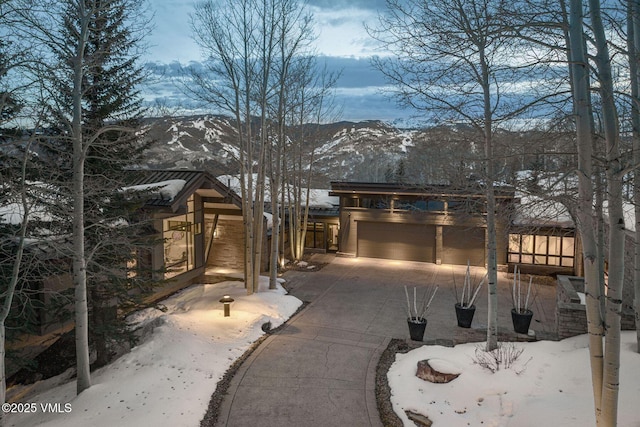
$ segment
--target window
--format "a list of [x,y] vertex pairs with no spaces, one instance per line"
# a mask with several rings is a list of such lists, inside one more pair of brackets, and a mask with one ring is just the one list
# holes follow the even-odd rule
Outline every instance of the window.
[[463,199],[452,199],[447,201],[447,212],[457,213],[480,214],[484,212],[483,201],[480,199],[467,198]]
[[310,222],[307,226],[307,230],[305,242],[305,248],[312,248],[325,249],[324,224],[319,222]]
[[575,238],[571,236],[520,234],[509,234],[508,260],[510,263],[546,265],[566,267],[574,267],[575,245]]
[[360,198],[360,207],[371,209],[390,209],[391,203],[391,198],[384,196],[376,196],[372,197]]
[[150,250],[146,248],[139,248],[132,250],[131,255],[126,264],[127,278],[132,279],[138,278],[145,279],[151,279],[151,275],[152,255]]
[[399,210],[416,211],[429,211],[440,212],[444,211],[444,203],[442,200],[421,198],[412,198],[407,197],[403,198],[399,198],[394,205],[395,209]]
[[169,218],[163,220],[164,260],[165,273],[164,275],[165,279],[171,278],[195,268],[195,236],[202,233],[202,224],[195,221],[196,215],[194,196],[192,195],[187,202],[187,214],[176,216]]
[[428,200],[427,203],[427,210],[432,211],[444,211],[444,201],[440,200],[434,200],[436,199],[432,200]]
[[343,207],[358,207],[359,205],[359,199],[355,197],[341,197],[341,202]]

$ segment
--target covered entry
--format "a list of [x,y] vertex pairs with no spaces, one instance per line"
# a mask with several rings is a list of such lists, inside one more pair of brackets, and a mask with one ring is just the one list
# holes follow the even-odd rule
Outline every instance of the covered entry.
[[357,256],[412,261],[435,262],[435,226],[431,225],[398,223],[358,221],[357,226]]

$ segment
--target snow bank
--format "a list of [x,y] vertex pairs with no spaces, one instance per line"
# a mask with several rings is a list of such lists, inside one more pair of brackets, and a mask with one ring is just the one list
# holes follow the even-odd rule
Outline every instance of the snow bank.
[[[205,413],[217,383],[232,363],[239,357],[264,333],[260,327],[269,320],[275,329],[294,313],[301,304],[300,300],[290,295],[279,285],[277,290],[268,290],[268,278],[261,277],[260,292],[248,296],[242,282],[232,281],[215,284],[195,285],[163,301],[159,306],[162,310],[151,308],[132,315],[129,321],[142,325],[154,322],[157,326],[149,336],[129,353],[92,374],[93,386],[76,396],[76,381],[61,385],[44,393],[22,399],[22,403],[60,403],[61,413],[46,413],[41,410],[26,414],[9,414],[6,419],[6,426],[27,426],[38,425],[71,427],[75,426],[110,427],[115,425],[140,426],[198,426]],[[219,300],[224,295],[229,295],[236,300],[231,306],[231,316],[225,318]],[[65,404],[69,404],[70,412],[64,412]]]
[[[407,426],[413,425],[403,411],[408,410],[428,416],[436,426],[515,426],[522,427],[595,425],[587,337],[583,335],[558,342],[543,341],[531,343],[516,343],[524,351],[512,369],[501,370],[493,374],[473,362],[476,348],[485,344],[471,343],[450,348],[438,346],[424,346],[405,354],[398,354],[388,373],[388,379],[392,394],[391,400],[394,410]],[[619,426],[640,426],[636,399],[640,392],[640,355],[635,352],[635,332],[622,332],[619,413]],[[437,359],[446,360],[448,364],[460,369],[462,375],[448,384],[435,384],[424,381],[415,376],[417,362],[425,359]]]

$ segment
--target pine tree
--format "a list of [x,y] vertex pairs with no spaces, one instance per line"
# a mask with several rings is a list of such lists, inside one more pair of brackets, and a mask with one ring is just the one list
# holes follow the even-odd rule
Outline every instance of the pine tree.
[[[131,337],[116,307],[136,302],[141,293],[135,290],[146,290],[142,275],[126,275],[125,266],[147,241],[137,215],[139,201],[126,200],[117,190],[125,185],[123,168],[136,165],[147,145],[140,136],[140,120],[143,114],[142,101],[138,87],[145,75],[139,63],[142,39],[147,33],[147,22],[142,13],[143,3],[131,0],[66,0],[55,4],[57,9],[30,16],[33,32],[44,33],[55,62],[48,67],[55,72],[42,77],[51,94],[47,102],[50,120],[42,145],[47,148],[43,159],[59,171],[60,179],[54,184],[70,196],[56,208],[73,219],[67,227],[73,235],[74,284],[76,289],[76,340],[79,353],[85,346],[87,332],[98,356],[96,365],[104,364],[110,359],[110,343],[117,343]],[[78,393],[90,386],[86,362],[78,363]],[[78,360],[87,359],[87,354],[78,353]],[[82,325],[88,321],[88,331]]]
[[[84,0],[93,12],[89,25],[87,45],[84,55],[87,67],[83,74],[82,88],[84,109],[83,114],[83,140],[94,140],[86,150],[85,167],[85,223],[87,248],[92,254],[87,266],[88,284],[90,339],[97,352],[96,366],[102,366],[110,359],[110,344],[133,339],[122,318],[116,315],[116,302],[122,305],[138,302],[130,294],[131,286],[144,286],[137,281],[141,277],[123,275],[124,267],[136,250],[136,245],[145,241],[134,214],[139,206],[136,202],[130,203],[114,192],[125,185],[123,169],[138,162],[147,145],[141,142],[138,132],[143,111],[138,86],[144,76],[142,67],[138,63],[138,47],[142,33],[132,26],[131,14],[139,11],[138,3],[128,0]],[[68,22],[65,31],[72,35],[76,29],[74,23]],[[117,125],[113,130],[105,131],[109,125]],[[119,222],[117,227],[109,226],[114,221]]]

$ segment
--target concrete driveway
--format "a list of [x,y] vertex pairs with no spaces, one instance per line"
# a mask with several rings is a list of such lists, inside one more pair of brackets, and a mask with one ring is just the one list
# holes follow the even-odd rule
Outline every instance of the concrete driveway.
[[[403,286],[417,287],[419,298],[424,299],[429,285],[435,283],[441,285],[429,311],[425,342],[455,342],[484,341],[486,326],[486,289],[482,289],[471,330],[457,327],[454,308],[456,300],[453,285],[453,275],[461,286],[465,268],[461,266],[440,266],[424,263],[361,258],[337,258],[331,255],[315,255],[312,261],[330,263],[318,272],[289,271],[285,275],[290,293],[310,304],[278,332],[268,337],[243,364],[234,377],[222,405],[217,426],[303,426],[308,427],[381,426],[375,402],[375,368],[381,354],[391,338],[409,338],[407,323],[406,302]],[[534,309],[534,319],[531,328],[545,337],[554,332],[555,304],[555,288],[551,286],[539,287]],[[508,334],[512,331],[509,281],[504,275],[499,282],[499,329]],[[478,281],[484,274],[484,270],[476,269],[472,272]]]

